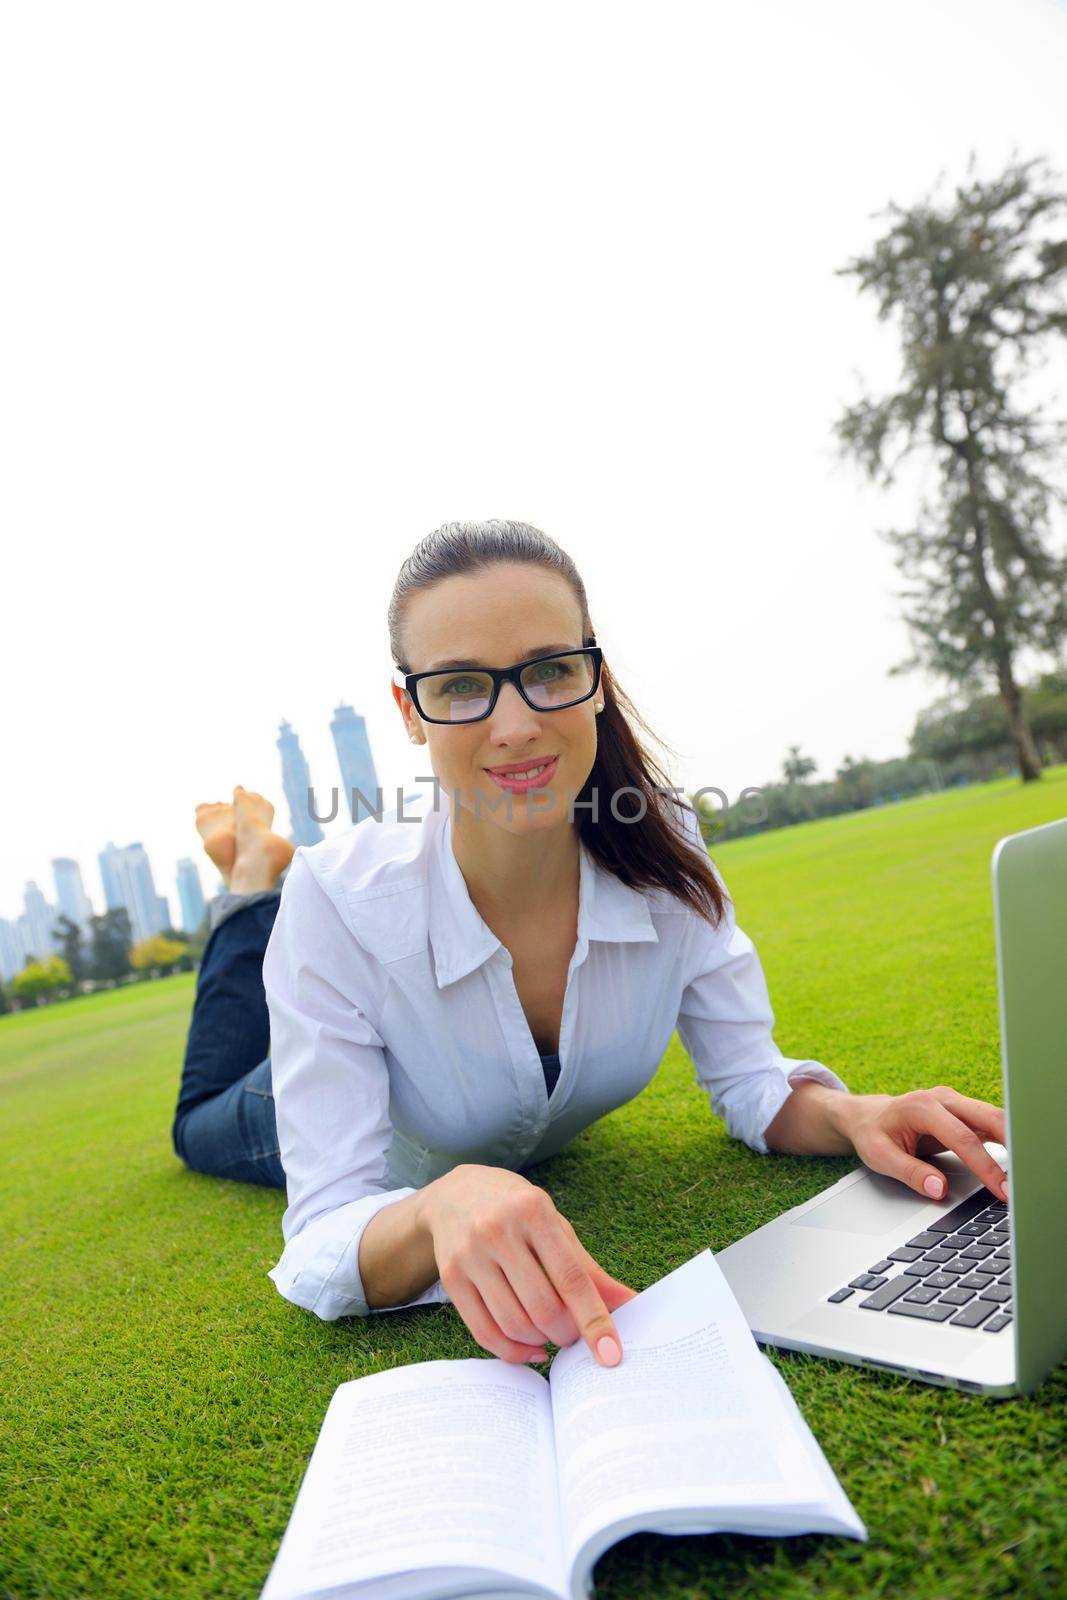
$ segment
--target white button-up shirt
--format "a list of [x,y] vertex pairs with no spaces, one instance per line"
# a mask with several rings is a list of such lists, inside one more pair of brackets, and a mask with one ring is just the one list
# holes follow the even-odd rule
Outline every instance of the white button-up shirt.
[[[731,900],[718,929],[666,890],[634,890],[608,871],[580,843],[580,890],[576,945],[568,969],[559,1043],[560,1075],[549,1097],[540,1058],[513,980],[511,954],[478,914],[452,849],[450,804],[436,786],[416,804],[366,819],[344,833],[295,851],[262,967],[270,1020],[273,1094],[288,1203],[282,1219],[284,1251],[269,1275],[286,1298],[327,1320],[396,1307],[369,1307],[358,1267],[360,1237],[371,1216],[465,1161],[521,1170],[556,1153],[591,1123],[637,1096],[654,1075],[677,1028],[701,1086],[731,1135],[767,1154],[764,1132],[801,1075],[848,1093],[841,1078],[817,1061],[786,1059],[772,1039],[774,1018],[757,950],[736,923]],[[404,1306],[450,1300],[440,1279]],[[690,807],[681,826],[695,849],[707,853]]]

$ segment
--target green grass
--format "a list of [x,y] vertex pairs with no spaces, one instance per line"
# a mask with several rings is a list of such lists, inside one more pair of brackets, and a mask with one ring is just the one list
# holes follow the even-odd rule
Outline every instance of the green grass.
[[[283,1300],[265,1274],[279,1254],[283,1194],[188,1173],[171,1153],[169,1126],[195,979],[183,976],[0,1019],[0,1213],[4,1348],[0,1595],[59,1600],[257,1595],[278,1544],[330,1396],[339,1382],[403,1362],[483,1354],[451,1305],[326,1324]],[[714,853],[765,966],[784,1052],[822,1058],[856,1091],[896,1091],[944,1082],[988,1100],[1001,1099],[988,858],[998,836],[1067,814],[1067,767],[1026,788],[1007,780],[725,844]],[[800,1354],[770,1351],[872,1536],[868,1545],[819,1535],[793,1539],[632,1537],[601,1559],[595,1578],[599,1597],[911,1597],[1063,1596],[1067,1591],[1067,1367],[1026,1400],[990,1401]],[[607,1269],[640,1290],[706,1246],[720,1248],[835,1180],[854,1160],[760,1155],[728,1139],[697,1089],[677,1037],[652,1085],[534,1173]]]

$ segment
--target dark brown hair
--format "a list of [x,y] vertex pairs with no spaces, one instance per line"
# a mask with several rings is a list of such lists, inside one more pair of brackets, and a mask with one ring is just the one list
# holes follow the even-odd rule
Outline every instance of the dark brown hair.
[[[716,927],[724,913],[725,893],[710,863],[705,846],[685,837],[682,813],[689,813],[690,825],[698,840],[700,832],[692,805],[669,793],[669,780],[634,732],[634,723],[655,738],[604,662],[601,681],[603,709],[598,716],[597,754],[588,779],[575,802],[580,838],[603,866],[630,887],[667,890]],[[527,523],[494,519],[480,523],[456,522],[445,524],[423,538],[401,567],[389,606],[388,627],[394,663],[403,673],[414,670],[405,659],[401,635],[407,597],[446,578],[476,572],[499,562],[536,564],[560,575],[572,589],[580,607],[584,645],[593,639],[585,588],[574,562],[548,535]],[[598,821],[577,802],[588,801],[594,788],[598,793]],[[677,807],[678,817],[667,812],[668,804]],[[612,796],[619,816],[612,813]]]

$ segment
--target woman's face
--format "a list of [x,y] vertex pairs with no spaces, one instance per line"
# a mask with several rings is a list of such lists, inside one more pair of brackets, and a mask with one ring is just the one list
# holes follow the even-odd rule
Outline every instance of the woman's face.
[[[513,683],[504,683],[491,715],[473,723],[436,724],[422,721],[405,689],[392,685],[408,734],[428,745],[432,767],[451,806],[454,799],[477,816],[517,834],[573,822],[569,807],[589,777],[597,749],[596,708],[602,704],[603,689],[577,705],[559,710],[535,710],[524,701]],[[534,565],[499,563],[478,572],[445,579],[411,597],[405,613],[404,641],[411,672],[433,670],[441,663],[457,661],[468,667],[508,667],[530,656],[583,647],[581,609],[568,583],[556,574]],[[522,793],[510,792],[496,782],[488,769],[520,763],[526,770],[551,757],[557,764],[546,786]]]

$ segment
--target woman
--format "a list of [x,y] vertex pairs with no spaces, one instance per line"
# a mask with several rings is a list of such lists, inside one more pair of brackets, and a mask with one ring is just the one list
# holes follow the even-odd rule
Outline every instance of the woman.
[[[293,856],[280,897],[270,886],[289,858],[260,799],[234,791],[234,873],[204,958],[175,1133],[177,1153],[197,1169],[287,1186],[283,1252],[270,1275],[283,1295],[325,1319],[451,1299],[480,1345],[507,1361],[545,1361],[545,1339],[564,1346],[582,1336],[602,1365],[622,1359],[612,1312],[636,1292],[604,1272],[525,1168],[552,1155],[591,1122],[634,1097],[653,1076],[676,1027],[727,1130],[758,1151],[849,1154],[937,1199],[945,1179],[916,1152],[952,1149],[1002,1199],[1004,1177],[982,1140],[1004,1140],[1003,1111],[943,1086],[901,1095],[855,1095],[822,1063],[784,1058],[772,1038],[773,1017],[759,960],[706,853],[692,809],[675,800],[633,731],[634,711],[599,655],[582,581],[570,558],[543,533],[523,523],[447,524],[423,540],[401,568],[388,613],[396,703],[412,743],[427,747],[436,784],[411,814],[392,811]],[[201,831],[226,822],[223,861],[230,851],[226,808],[206,811]]]

